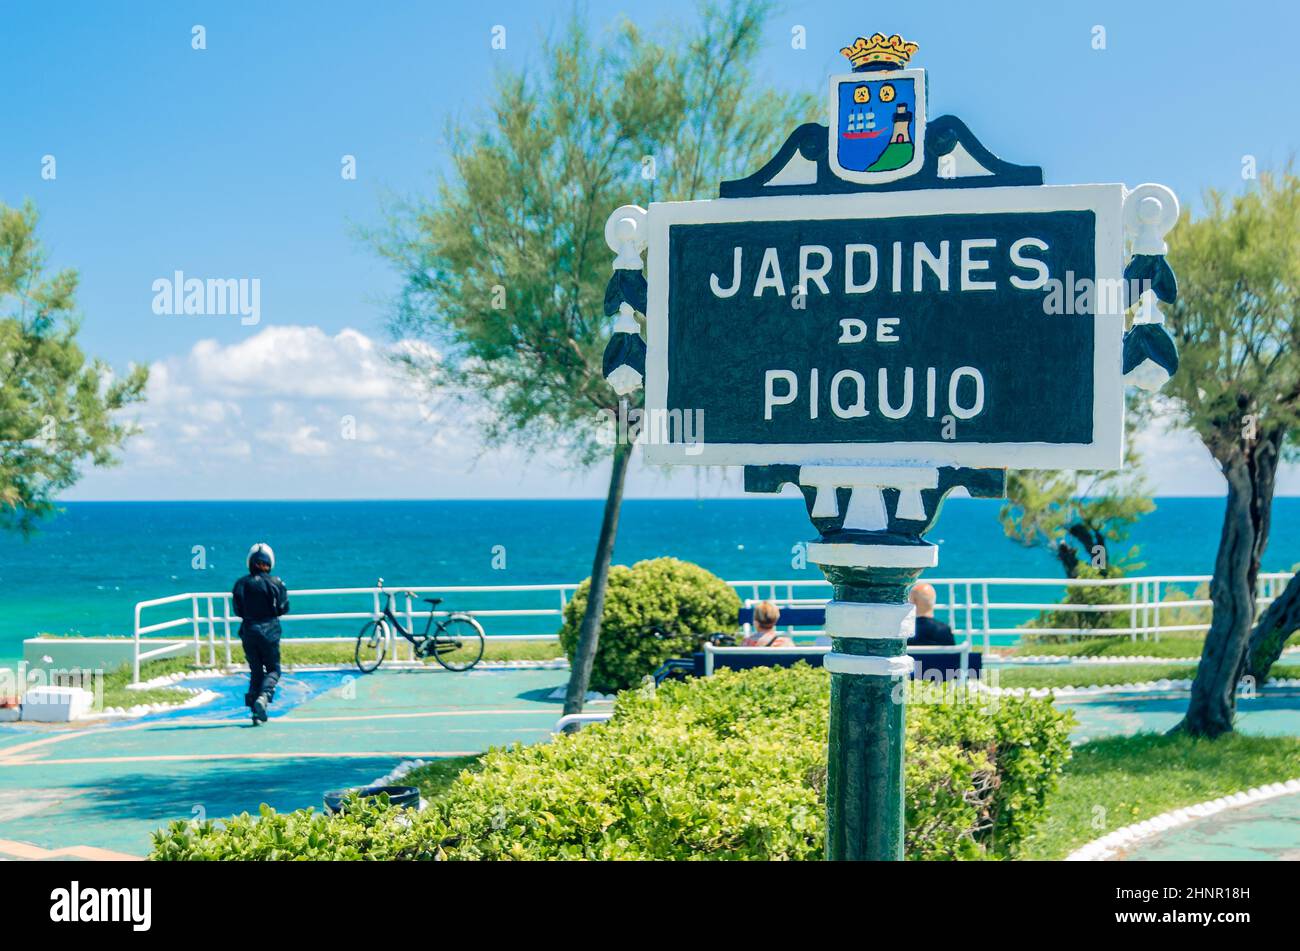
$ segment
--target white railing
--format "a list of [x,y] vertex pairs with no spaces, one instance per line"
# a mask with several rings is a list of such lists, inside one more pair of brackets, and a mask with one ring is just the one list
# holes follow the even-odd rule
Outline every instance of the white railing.
[[[1133,640],[1152,638],[1159,641],[1160,634],[1207,631],[1212,600],[1189,597],[1186,589],[1209,584],[1211,575],[1171,575],[1099,579],[987,578],[924,579],[937,589],[936,617],[946,621],[958,637],[982,639],[985,651],[996,644],[1009,645],[1025,635],[1056,635],[1070,637],[1128,636]],[[826,602],[829,582],[815,580],[727,582],[749,603],[767,599],[781,606],[819,607]],[[1014,599],[1015,588],[1053,588],[1074,591],[1080,589],[1118,588],[1125,590],[1118,603],[1090,604],[1030,597]],[[1111,626],[1029,627],[1026,622],[1045,612],[1087,615],[1119,615],[1124,623]],[[1271,603],[1293,576],[1288,572],[1260,573],[1257,597],[1257,612]],[[1205,615],[1189,624],[1184,615],[1188,612]]]
[[[312,622],[362,622],[380,617],[388,594],[394,596],[394,612],[409,631],[420,631],[415,622],[457,611],[471,613],[483,623],[488,619],[556,618],[556,627],[577,584],[553,584],[547,585],[406,587],[399,586],[289,590],[292,612],[279,619],[286,627],[285,638],[296,644],[353,642],[357,635],[295,636],[293,629]],[[218,640],[222,645],[226,664],[231,663],[232,639],[237,636],[240,619],[235,613],[230,592],[192,592],[139,602],[135,605],[133,677],[139,682],[140,663],[174,650],[176,636],[167,639],[168,645],[142,651],[142,638],[177,629],[187,629],[183,639],[192,639],[195,664],[203,664],[202,651],[206,641],[209,665],[216,665]],[[482,602],[511,595],[542,596],[554,606],[502,607]],[[499,632],[488,622],[488,636],[512,640],[556,640],[556,633]],[[144,624],[145,610],[185,604],[184,614]],[[304,599],[317,604],[328,597],[346,610],[301,610]],[[431,612],[421,599],[427,596],[443,597],[445,604]],[[389,656],[396,658],[401,636],[390,630]]]
[[[984,649],[1013,644],[1026,634],[1077,637],[1122,636],[1159,639],[1162,634],[1207,630],[1210,600],[1190,598],[1188,590],[1209,582],[1211,576],[1185,575],[1090,580],[1025,578],[979,578],[927,579],[937,590],[936,616],[947,621],[960,640],[982,640]],[[296,636],[293,629],[306,625],[369,620],[381,615],[384,596],[395,596],[395,612],[410,631],[432,614],[443,617],[452,610],[472,613],[484,626],[489,639],[555,641],[557,634],[522,630],[519,624],[529,618],[536,627],[548,618],[557,629],[577,584],[545,584],[508,586],[372,587],[290,590],[293,613],[283,617],[286,639],[298,643],[342,643],[354,641],[357,632],[324,636]],[[140,663],[173,651],[177,640],[192,640],[195,664],[203,664],[203,646],[206,641],[209,665],[216,665],[219,640],[227,664],[231,662],[231,646],[239,623],[228,592],[191,592],[138,602],[134,614],[134,679],[139,682]],[[768,599],[781,606],[823,606],[832,590],[825,580],[747,580],[727,582],[746,603]],[[1026,596],[1043,588],[1071,591],[1087,588],[1118,588],[1124,591],[1118,603],[1086,604]],[[1027,622],[1046,612],[1086,615],[1118,615],[1123,623],[1115,626],[1025,627]],[[1268,606],[1290,579],[1290,573],[1264,573],[1259,578],[1258,609]],[[431,613],[419,599],[429,595],[445,598],[438,611]],[[173,609],[165,619],[145,620],[146,611],[156,616],[166,606]],[[304,601],[341,610],[302,610]],[[147,640],[166,641],[164,645],[141,650]],[[787,630],[808,637],[821,632]],[[393,658],[399,642],[388,645]],[[524,605],[504,606],[513,599]],[[1186,618],[1188,611],[1205,617]]]

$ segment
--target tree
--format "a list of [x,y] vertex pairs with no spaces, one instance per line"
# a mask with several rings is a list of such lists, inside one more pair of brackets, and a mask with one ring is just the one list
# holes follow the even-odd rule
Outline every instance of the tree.
[[1007,536],[1029,547],[1044,547],[1054,555],[1068,578],[1078,578],[1084,570],[1098,577],[1110,577],[1135,567],[1136,548],[1113,558],[1110,548],[1125,541],[1134,522],[1155,508],[1139,469],[1130,419],[1124,470],[1086,472],[1069,470],[1008,471],[1007,499],[999,511],[999,519]]
[[1256,187],[1230,199],[1215,190],[1207,193],[1205,214],[1194,222],[1187,216],[1171,234],[1169,260],[1180,280],[1179,299],[1169,310],[1169,325],[1180,350],[1181,368],[1164,390],[1180,423],[1198,434],[1227,480],[1227,500],[1210,590],[1213,612],[1186,715],[1178,728],[1194,735],[1214,737],[1233,729],[1236,685],[1246,665],[1260,563],[1268,538],[1276,472],[1300,413],[1300,179],[1289,167],[1280,173],[1262,175]]
[[109,367],[100,360],[88,361],[76,342],[78,324],[74,316],[78,273],[68,268],[46,278],[45,256],[37,235],[38,213],[29,201],[21,210],[0,204],[0,527],[29,534],[40,519],[53,511],[58,493],[76,483],[85,462],[99,467],[115,463],[115,452],[135,429],[115,419],[116,412],[141,399],[148,374],[144,367],[135,367],[125,379],[115,379]]
[[1246,662],[1246,673],[1259,682],[1263,682],[1268,676],[1273,664],[1279,659],[1287,641],[1300,627],[1300,571],[1293,567],[1296,572],[1282,591],[1261,615],[1250,636]]
[[588,467],[608,457],[611,463],[608,493],[593,563],[592,582],[564,710],[580,711],[596,649],[624,484],[633,446],[608,436],[620,402],[601,374],[610,321],[603,315],[603,299],[613,260],[603,236],[607,216],[622,203],[716,197],[718,181],[748,173],[770,157],[791,129],[817,112],[813,98],[785,96],[754,80],[752,67],[772,5],[766,0],[734,0],[725,6],[706,4],[690,32],[674,29],[657,39],[624,22],[605,46],[595,42],[577,13],[556,40],[546,42],[540,69],[502,73],[488,120],[475,126],[451,125],[447,136],[452,167],[433,200],[407,201],[393,210],[388,230],[375,239],[380,251],[399,269],[404,281],[392,323],[395,334],[433,344],[439,356],[409,347],[405,360],[424,385],[474,405],[487,447],[506,443],[564,451],[575,466]]

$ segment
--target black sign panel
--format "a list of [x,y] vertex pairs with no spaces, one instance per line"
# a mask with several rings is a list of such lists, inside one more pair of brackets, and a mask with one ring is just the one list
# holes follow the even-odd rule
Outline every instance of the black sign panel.
[[[1059,208],[996,210],[1008,192],[1074,193],[1108,188],[1088,185],[1077,189],[999,189],[942,198],[949,204],[991,204],[992,210],[852,216],[792,216],[771,219],[694,221],[704,211],[729,211],[728,205],[791,204],[789,199],[703,202],[651,208],[652,236],[667,245],[651,272],[649,412],[666,415],[650,422],[652,460],[701,463],[820,462],[896,459],[965,464],[1084,466],[1118,450],[1114,421],[1099,418],[1098,407],[1120,401],[1119,375],[1096,355],[1115,354],[1122,324],[1118,264],[1118,203],[1074,200]],[[655,222],[657,212],[684,208],[697,211],[672,213],[673,221]],[[998,446],[996,463],[983,449]],[[1114,236],[1103,228],[1113,216]]]

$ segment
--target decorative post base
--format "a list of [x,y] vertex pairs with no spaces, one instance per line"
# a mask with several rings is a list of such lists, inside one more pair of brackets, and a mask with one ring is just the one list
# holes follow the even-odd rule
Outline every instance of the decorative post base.
[[913,666],[905,647],[915,628],[915,612],[907,594],[924,569],[937,566],[937,548],[920,537],[933,524],[946,493],[961,484],[975,497],[1001,497],[1006,474],[1001,470],[873,466],[869,467],[769,466],[745,468],[746,490],[773,493],[786,483],[798,484],[819,539],[808,544],[808,559],[820,567],[835,591],[826,609],[826,630],[833,648],[823,661],[831,677],[828,749],[826,859],[896,861],[904,858],[904,750],[906,685]]
[[[907,600],[907,592],[922,568],[864,564],[852,567],[822,564],[823,571],[834,586],[834,600],[827,606],[826,629],[832,640],[832,651],[824,661],[831,678],[828,750],[826,859],[902,861],[904,821],[903,761],[906,684],[913,663],[906,653],[906,641],[915,631],[915,609]],[[885,546],[860,545],[862,561],[885,560],[871,550]],[[935,560],[936,548],[928,546],[921,550]]]

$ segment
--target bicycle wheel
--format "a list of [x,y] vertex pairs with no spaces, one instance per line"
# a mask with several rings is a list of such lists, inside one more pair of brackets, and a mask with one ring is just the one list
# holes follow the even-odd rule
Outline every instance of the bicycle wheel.
[[370,673],[377,669],[384,659],[389,637],[388,623],[383,618],[366,622],[358,636],[354,655],[356,664],[361,672]]
[[471,615],[457,614],[450,617],[443,628],[432,639],[433,653],[437,661],[448,670],[460,672],[469,670],[479,662],[484,652],[485,640],[482,626]]

